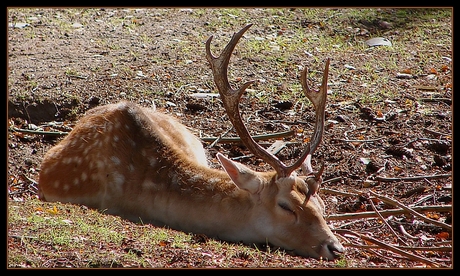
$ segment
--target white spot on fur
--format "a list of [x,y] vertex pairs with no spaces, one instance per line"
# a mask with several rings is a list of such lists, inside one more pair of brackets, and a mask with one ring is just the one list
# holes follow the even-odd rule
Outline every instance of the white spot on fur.
[[104,169],[105,165],[103,161],[101,160],[97,160],[96,163],[98,169],[100,170]]
[[112,186],[116,191],[117,192],[121,193],[123,189],[122,188],[123,185],[125,180],[125,177],[121,174],[117,172],[114,172],[113,175],[113,184]]
[[81,177],[82,182],[86,181],[86,180],[88,176],[85,172],[82,172]]
[[59,180],[56,180],[53,184],[54,187],[57,188],[61,185],[60,184]]
[[220,182],[220,178],[211,178],[207,180],[209,181],[208,182],[211,184],[216,184]]
[[88,156],[84,159],[88,162],[89,169],[92,170],[96,164],[96,162],[89,162],[90,157],[89,159]]
[[203,180],[203,179],[200,175],[197,175],[190,177],[190,181],[193,182],[202,182]]
[[[94,144],[96,148],[100,148],[102,145],[103,141],[101,140],[96,140],[98,141]],[[108,135],[107,137],[109,137]]]
[[133,139],[128,139],[128,143],[134,148],[136,145],[135,141],[131,140]]
[[173,185],[177,185],[178,183],[178,176],[175,174],[173,174],[171,178],[171,182]]
[[83,156],[84,154],[87,158],[89,151],[93,148],[90,146],[86,146],[84,150],[83,151]]
[[158,160],[156,158],[152,157],[150,158],[149,159],[149,163],[151,167],[153,167],[157,164]]
[[70,142],[70,147],[75,147],[75,146],[78,141],[79,140],[75,139]]
[[93,175],[92,173],[90,177],[93,182],[96,181],[100,180],[98,178],[98,174],[94,173]]
[[110,142],[112,137],[110,135],[106,135],[104,139],[104,144],[106,145],[110,143],[108,142]]
[[73,183],[73,185],[77,186],[79,183],[79,179],[78,178],[74,178]]
[[82,162],[82,158],[78,156],[77,155],[74,159],[76,160],[74,162],[78,165],[80,165]]
[[155,187],[155,185],[153,181],[149,180],[145,180],[142,184],[142,187],[145,189],[151,189]]
[[121,160],[116,156],[113,156],[110,158],[115,165],[119,165],[121,164]]

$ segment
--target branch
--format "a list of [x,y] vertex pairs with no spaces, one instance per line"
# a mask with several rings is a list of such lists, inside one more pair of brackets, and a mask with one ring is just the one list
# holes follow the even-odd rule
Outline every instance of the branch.
[[232,126],[228,128],[225,132],[218,136],[208,147],[208,148],[212,148],[226,135],[233,129],[233,124]]
[[452,226],[442,222],[428,218],[425,216],[419,213],[399,202],[386,196],[380,195],[370,190],[369,189],[369,193],[373,195],[388,204],[395,206],[397,206],[405,210],[416,217],[417,217],[425,221],[427,221],[433,224],[441,227],[450,231],[452,231]]
[[[251,137],[256,141],[263,140],[275,139],[294,135],[294,130],[289,130],[291,131],[282,132],[267,134],[257,135]],[[219,141],[219,142],[226,143],[232,143],[241,142],[241,139],[238,137],[221,137]],[[214,142],[219,137],[201,137],[202,138],[199,138],[205,142]]]
[[[427,251],[448,252],[452,252],[452,247],[450,246],[445,246],[433,247],[429,246],[425,247],[407,246],[397,246],[395,245],[394,247],[404,250],[413,251]],[[346,245],[347,247],[351,247],[367,249],[375,249],[380,247],[377,245],[364,245],[351,243],[347,243]]]
[[[357,193],[350,193],[336,190],[329,188],[321,187],[320,190],[321,192],[329,194],[339,195],[348,197],[359,196],[359,194]],[[324,184],[327,181],[323,181]],[[332,178],[331,180],[333,180]]]
[[43,135],[56,136],[64,136],[68,134],[69,132],[51,131],[50,131],[30,130],[17,128],[15,127],[13,127],[9,129],[18,132],[33,134]]
[[383,139],[383,137],[379,138],[377,138],[364,140],[356,139],[344,139],[332,138],[331,141],[349,142],[373,142]]
[[407,246],[407,244],[394,230],[388,223],[378,210],[377,210],[375,206],[372,198],[368,198],[368,201],[375,212],[380,219],[387,227],[399,241],[403,244]]
[[439,267],[439,265],[435,263],[430,260],[413,254],[405,251],[399,248],[375,239],[362,234],[360,234],[350,230],[340,229],[336,229],[335,231],[339,233],[352,235],[360,238],[366,241],[377,245],[380,247],[396,253],[403,256],[408,258],[411,260],[423,262],[428,264],[431,266],[435,267]]
[[[352,213],[336,214],[330,215],[326,218],[327,221],[338,220],[350,220],[365,218],[376,217],[378,216],[375,212],[371,211],[365,212]],[[438,212],[452,212],[452,205],[434,205],[430,206],[426,206],[412,207],[411,209],[415,211]],[[393,215],[398,215],[408,213],[405,209],[401,209],[397,208],[399,209],[395,209],[385,210],[379,211],[383,217],[387,217]]]
[[374,179],[374,180],[384,182],[403,181],[416,181],[431,178],[429,179],[447,178],[452,176],[452,174],[441,174],[437,175],[429,175],[423,176],[403,177],[389,178],[377,176]]
[[452,99],[448,98],[418,98],[420,99],[416,99],[423,102],[443,102],[449,105],[453,104],[452,103]]

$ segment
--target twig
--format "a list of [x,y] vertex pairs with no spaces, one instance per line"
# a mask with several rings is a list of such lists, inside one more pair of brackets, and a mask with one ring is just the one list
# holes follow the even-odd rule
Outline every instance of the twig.
[[374,179],[374,180],[384,182],[403,181],[415,181],[422,180],[428,178],[434,179],[443,178],[447,178],[452,176],[452,174],[441,174],[437,175],[431,175],[407,177],[401,177],[391,178],[376,176]]
[[342,234],[346,234],[353,235],[362,239],[368,242],[370,242],[390,251],[397,253],[412,260],[426,263],[434,267],[439,267],[439,265],[435,263],[428,259],[412,254],[401,249],[397,247],[387,244],[383,242],[367,236],[362,234],[360,234],[350,230],[340,229],[336,229],[335,231]]
[[350,197],[354,196],[358,196],[360,194],[356,193],[351,193],[335,190],[334,189],[321,187],[320,190],[320,191],[324,193],[338,195]]
[[448,98],[420,98],[417,100],[424,102],[443,102],[450,105],[452,104],[452,99]]
[[[286,146],[297,145],[302,145],[302,142],[284,142]],[[274,143],[268,142],[259,142],[258,144],[262,146],[267,147],[271,146]]]
[[223,137],[229,133],[227,132],[230,132],[233,128],[233,126],[230,127],[223,133],[212,142],[208,147],[209,148],[211,148],[215,146],[222,138]]
[[[288,143],[281,140],[276,140],[275,142],[270,145],[267,149],[267,151],[271,153],[273,155],[275,155],[281,151]],[[232,160],[236,160],[244,158],[249,158],[254,156],[254,154],[250,154],[246,155],[237,157],[231,158]]]
[[349,142],[373,142],[383,139],[383,137],[379,138],[377,138],[364,140],[356,139],[345,139],[331,138],[331,141]]
[[376,208],[372,199],[373,198],[368,198],[368,201],[375,212],[380,219],[387,227],[399,241],[403,244],[407,246],[407,244],[394,230],[388,223],[385,219]]
[[[431,247],[424,247],[404,246],[397,246],[395,245],[393,246],[402,250],[413,251],[428,251],[447,252],[451,252],[453,247],[449,246]],[[377,245],[367,245],[351,243],[344,244],[345,246],[365,249],[369,249],[381,248]]]
[[331,182],[332,183],[340,181],[342,178],[343,177],[337,177],[333,178],[326,180],[323,181],[323,185],[324,183],[328,183]]
[[436,135],[441,136],[449,136],[449,134],[439,132],[425,128],[423,130],[426,132]]
[[280,120],[268,120],[265,122],[272,123],[278,123],[294,125],[299,124],[310,124],[310,122],[303,121],[299,121],[295,120],[297,121]]
[[406,231],[403,225],[399,225],[399,228],[402,234],[409,238],[414,239],[412,240],[417,240],[418,238],[411,235]]
[[24,174],[21,175],[32,184],[38,184],[38,182]]
[[12,127],[11,130],[18,132],[33,134],[43,135],[56,136],[64,136],[68,134],[69,132],[51,131],[50,131],[30,130],[17,128],[16,127]]
[[369,193],[383,201],[391,205],[399,207],[405,210],[411,214],[425,221],[427,221],[433,224],[441,227],[450,231],[452,231],[452,226],[445,223],[428,218],[410,208],[399,202],[386,196],[380,195],[370,190],[369,189]]
[[82,79],[86,79],[89,77],[85,76],[79,75],[70,74],[66,74],[66,76],[73,78]]
[[[377,216],[375,212],[371,211],[366,212],[350,213],[338,214],[334,214],[327,217],[327,221],[338,220],[350,220],[366,218],[375,217]],[[416,211],[443,212],[452,212],[452,205],[433,205],[431,206],[424,206],[412,207],[412,210]],[[405,209],[401,209],[397,209],[383,210],[379,212],[383,217],[387,217],[392,215],[396,215],[408,213]]]
[[[294,135],[294,131],[290,129],[290,131],[267,134],[257,135],[252,136],[252,137],[255,141],[262,140],[266,140],[280,138]],[[219,142],[224,143],[232,143],[239,142],[242,140],[238,137],[222,137]],[[218,137],[201,137],[200,139],[206,142],[211,142],[215,141]]]

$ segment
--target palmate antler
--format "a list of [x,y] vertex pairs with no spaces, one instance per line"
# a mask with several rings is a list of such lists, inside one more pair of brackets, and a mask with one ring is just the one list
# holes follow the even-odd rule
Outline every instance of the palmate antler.
[[[230,57],[237,43],[242,36],[253,24],[249,24],[233,35],[230,41],[218,57],[213,56],[210,50],[210,44],[213,37],[209,37],[206,43],[206,58],[210,62],[215,82],[221,97],[227,114],[236,131],[243,142],[254,155],[259,157],[272,166],[280,177],[289,177],[293,171],[300,167],[308,174],[314,173],[311,166],[311,156],[319,145],[321,141],[324,128],[326,95],[327,91],[327,80],[329,64],[329,58],[326,62],[326,67],[323,74],[323,78],[321,88],[317,91],[311,90],[307,83],[307,68],[304,69],[301,75],[301,81],[304,92],[306,96],[314,105],[316,115],[315,128],[312,138],[306,145],[301,157],[291,165],[287,166],[275,156],[266,150],[253,140],[242,120],[239,110],[239,101],[248,86],[255,81],[249,81],[245,83],[238,89],[233,89],[230,85],[228,80],[227,71]],[[322,172],[322,169],[314,176],[318,180]]]

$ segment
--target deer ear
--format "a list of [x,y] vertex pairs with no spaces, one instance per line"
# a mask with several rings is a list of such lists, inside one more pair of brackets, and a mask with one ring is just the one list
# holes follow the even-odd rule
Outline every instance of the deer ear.
[[260,192],[262,185],[262,180],[257,173],[246,166],[240,163],[231,160],[219,153],[217,153],[217,157],[221,164],[224,169],[236,186],[240,188],[248,191],[253,194]]

